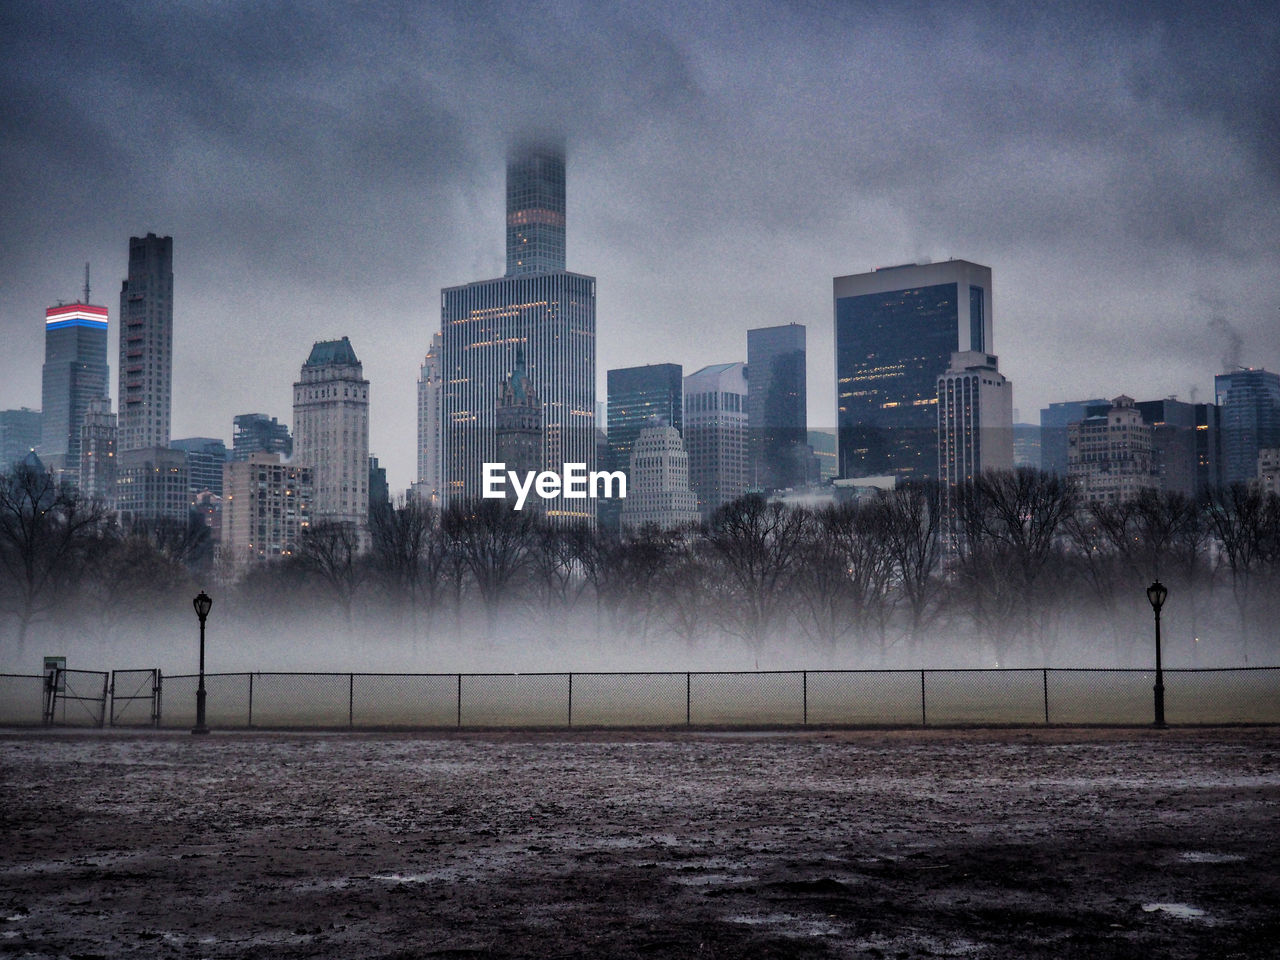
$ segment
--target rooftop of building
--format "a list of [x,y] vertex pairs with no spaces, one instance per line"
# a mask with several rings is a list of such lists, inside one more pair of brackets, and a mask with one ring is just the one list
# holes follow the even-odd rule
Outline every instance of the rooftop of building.
[[305,365],[310,366],[335,365],[358,365],[359,363],[348,337],[344,336],[340,340],[320,341],[315,343]]

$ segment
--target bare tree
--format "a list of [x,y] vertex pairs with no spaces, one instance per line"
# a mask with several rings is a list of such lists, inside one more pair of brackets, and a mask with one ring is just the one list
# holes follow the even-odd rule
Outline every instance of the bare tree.
[[925,630],[932,622],[937,612],[941,589],[940,577],[942,519],[941,486],[930,481],[904,484],[874,501],[876,509],[883,512],[881,523],[893,573],[893,584],[906,613],[906,635],[913,652],[917,652]]
[[461,563],[466,569],[484,604],[490,629],[494,628],[500,606],[528,573],[539,522],[533,511],[517,511],[505,500],[479,499],[450,504],[443,515],[443,528]]
[[710,520],[706,537],[722,594],[719,612],[730,632],[742,637],[753,649],[759,650],[779,625],[787,609],[786,596],[790,580],[798,563],[810,516],[807,511],[788,508],[778,501],[770,502],[758,495],[748,495],[719,508]]
[[445,578],[444,574],[449,552],[449,543],[444,534],[440,511],[436,507],[411,496],[397,503],[380,505],[370,512],[370,564],[385,594],[394,605],[408,605],[416,638],[419,615],[424,611],[429,615],[436,609]]
[[[1280,558],[1280,497],[1238,484],[1212,490],[1205,502],[1205,515],[1230,575],[1232,593],[1236,606],[1241,653],[1247,663],[1253,644],[1252,635],[1260,621],[1253,608],[1264,606],[1269,597],[1267,587],[1274,586],[1275,568]],[[1269,639],[1275,644],[1274,633]]]
[[58,483],[53,476],[40,467],[22,463],[10,474],[0,476],[0,614],[16,622],[15,641],[18,655],[22,654],[31,627],[49,616],[76,587],[81,573],[111,529],[107,513],[99,501],[83,498],[74,489]]
[[346,624],[350,629],[352,618],[352,609],[356,593],[364,579],[366,570],[359,557],[359,534],[354,524],[326,520],[311,524],[300,536],[298,562],[301,567],[323,584],[328,594],[338,605],[342,612]]
[[815,511],[803,545],[794,582],[797,620],[807,635],[829,650],[851,637],[872,648],[883,661],[886,651],[887,616],[891,608],[887,596],[893,568],[885,537],[884,510],[871,503],[851,502],[831,505]]

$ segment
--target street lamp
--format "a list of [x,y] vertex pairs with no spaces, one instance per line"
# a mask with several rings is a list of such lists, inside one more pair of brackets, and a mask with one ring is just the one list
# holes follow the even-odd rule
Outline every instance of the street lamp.
[[209,734],[209,729],[206,724],[205,715],[206,696],[205,681],[205,624],[212,605],[212,599],[202,590],[199,595],[193,599],[193,604],[200,626],[199,680],[197,692],[196,725],[192,730],[192,734]]
[[1164,690],[1161,655],[1160,612],[1168,594],[1167,588],[1157,579],[1146,590],[1147,597],[1154,611],[1155,623],[1156,657],[1156,677],[1154,690],[1154,724],[1158,727],[1165,727],[1164,704]]

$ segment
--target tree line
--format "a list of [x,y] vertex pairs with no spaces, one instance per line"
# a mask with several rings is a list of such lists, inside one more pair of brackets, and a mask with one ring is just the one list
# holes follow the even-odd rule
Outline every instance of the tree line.
[[956,487],[911,483],[871,499],[797,508],[752,495],[725,505],[703,524],[668,531],[650,527],[622,536],[583,524],[563,526],[495,499],[453,504],[445,510],[411,499],[373,509],[367,531],[323,521],[306,528],[292,557],[252,566],[234,577],[217,563],[207,528],[199,523],[118,524],[108,510],[40,472],[21,467],[0,479],[0,627],[5,645],[20,654],[35,630],[73,626],[87,633],[138,633],[150,620],[185,611],[195,590],[216,589],[221,612],[270,635],[309,613],[323,615],[348,634],[399,644],[465,644],[497,636],[544,639],[571,635],[627,645],[674,638],[686,643],[731,642],[755,653],[783,643],[805,646],[862,665],[1139,664],[1149,658],[1152,614],[1143,590],[1156,577],[1170,588],[1164,635],[1173,656],[1202,665],[1278,662],[1280,649],[1280,498],[1241,486],[1215,489],[1199,499],[1149,490],[1119,503],[1082,503],[1070,483],[1052,474],[1027,469],[989,474]]

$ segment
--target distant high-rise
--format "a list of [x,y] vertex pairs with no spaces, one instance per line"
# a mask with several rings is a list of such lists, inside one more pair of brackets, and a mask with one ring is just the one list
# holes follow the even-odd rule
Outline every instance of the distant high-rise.
[[170,448],[182,450],[187,454],[191,497],[193,505],[200,492],[207,491],[221,498],[223,492],[223,467],[228,459],[228,452],[224,441],[220,438],[194,437],[171,441]]
[[1112,404],[1102,397],[1082,400],[1055,402],[1040,410],[1041,444],[1041,469],[1065,479],[1068,475],[1068,453],[1067,432],[1069,424],[1079,422],[1090,416],[1104,413]]
[[368,519],[369,495],[369,381],[363,378],[362,368],[347,337],[340,340],[316,342],[301,369],[300,380],[294,384],[294,462],[313,468],[314,492],[312,515],[314,519],[350,523],[362,531]]
[[369,512],[371,514],[376,510],[388,507],[391,502],[390,492],[387,477],[386,468],[380,465],[378,457],[370,455],[368,463]]
[[[584,463],[588,471],[596,469],[595,420],[595,278],[564,271],[563,243],[563,153],[543,147],[525,147],[513,151],[508,163],[508,276],[442,290],[441,410],[443,483],[447,500],[481,498],[484,462],[497,462],[494,401],[501,380],[513,369],[517,348],[523,346],[528,380],[543,403],[543,466],[560,472],[565,463]],[[596,500],[559,497],[542,503],[546,516],[562,520],[594,520]]]
[[251,453],[260,452],[279,454],[287,459],[293,454],[293,443],[288,424],[278,422],[276,418],[260,413],[249,413],[235,416],[233,420],[233,446],[229,459],[237,461],[246,461]]
[[641,430],[631,446],[628,467],[627,496],[623,502],[620,517],[621,526],[625,529],[635,530],[650,524],[663,530],[697,523],[700,519],[697,496],[691,489],[689,475],[689,457],[681,436],[673,426],[655,420]]
[[845,478],[893,474],[902,479],[933,476],[937,468],[937,379],[947,370],[953,352],[992,352],[992,277],[990,268],[961,260],[876,269],[869,273],[840,277],[833,280],[840,475]]
[[41,441],[42,421],[41,411],[22,408],[0,411],[0,472],[7,472],[39,446]]
[[1258,455],[1261,450],[1280,446],[1280,375],[1261,368],[1233,370],[1215,377],[1215,395],[1220,408],[1222,447],[1222,480],[1224,484],[1246,483],[1256,478]]
[[418,383],[418,428],[417,479],[413,486],[414,493],[421,500],[439,505],[442,501],[443,490],[441,446],[442,441],[441,406],[441,357],[443,342],[442,335],[436,332],[422,363]]
[[526,141],[513,146],[508,157],[506,192],[506,276],[511,277],[524,274],[560,272],[566,270],[566,184],[564,148],[556,143]]
[[1013,421],[1012,388],[1009,382],[998,370],[998,359],[994,356],[977,350],[954,353],[949,367],[937,380],[938,477],[950,486],[976,479],[982,472],[1013,469]]
[[[505,464],[505,469],[523,476],[543,469],[543,425],[542,421],[543,407],[536,390],[528,380],[522,348],[517,347],[515,364],[511,374],[500,386],[495,412],[495,425],[497,460]],[[541,509],[542,499],[532,498],[526,504],[533,509]],[[512,487],[506,486],[508,499],[515,499],[516,495]]]
[[148,233],[144,238],[130,237],[128,275],[122,286],[120,301],[119,374],[118,404],[119,446],[121,452],[154,447],[167,448],[169,443],[172,395],[173,305],[172,239]]
[[1068,425],[1068,475],[1086,501],[1110,503],[1132,500],[1143,488],[1158,488],[1158,480],[1154,467],[1152,450],[1153,428],[1144,421],[1132,398],[1123,395],[1114,399],[1108,409]]
[[740,362],[706,366],[684,379],[684,438],[689,457],[690,484],[697,495],[699,508],[704,517],[708,517],[719,507],[743,495],[748,490],[747,449],[747,387],[746,364]]
[[310,466],[282,462],[279,454],[254,451],[243,460],[227,462],[224,466],[223,488],[225,492],[221,508],[221,549],[223,556],[234,569],[241,569],[255,562],[275,561],[294,554],[303,532],[311,523],[311,504],[313,493],[313,472]]
[[793,323],[787,325],[747,330],[748,419],[750,486],[764,491],[803,487],[808,481],[813,453],[807,443],[806,327]]
[[[651,426],[654,418],[672,427],[680,434],[683,430],[683,378],[681,365],[667,363],[609,370],[607,374],[607,457],[600,462],[603,469],[629,471],[631,449],[642,429]],[[611,529],[617,528],[623,503],[613,499],[600,501],[598,507],[601,524]]]
[[112,412],[109,398],[103,397],[90,402],[81,425],[80,443],[79,484],[82,494],[104,500],[114,510],[116,494],[116,446],[118,433],[117,416]]
[[90,403],[108,396],[109,374],[107,359],[108,311],[106,307],[77,303],[47,308],[45,314],[45,360],[42,372],[42,428],[39,454],[45,466],[75,479],[79,471],[81,428]]
[[145,522],[168,521],[184,525],[188,523],[191,503],[189,469],[185,452],[164,447],[147,447],[138,449],[116,452],[116,506],[123,521]]

